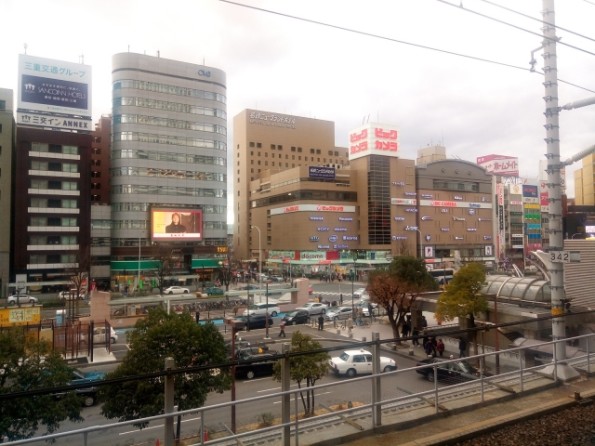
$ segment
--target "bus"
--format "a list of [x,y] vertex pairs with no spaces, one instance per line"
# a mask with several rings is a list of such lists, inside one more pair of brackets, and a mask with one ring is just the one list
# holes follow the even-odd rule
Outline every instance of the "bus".
[[454,273],[454,269],[450,269],[434,269],[429,271],[430,274],[438,284],[438,285],[443,286],[449,283],[453,279]]

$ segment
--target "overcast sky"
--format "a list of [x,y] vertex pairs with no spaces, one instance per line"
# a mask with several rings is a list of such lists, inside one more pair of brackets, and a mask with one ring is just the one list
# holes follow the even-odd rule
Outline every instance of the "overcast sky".
[[[529,72],[532,51],[540,47],[542,0],[450,0],[450,5],[440,0],[238,0],[252,9],[217,0],[50,0],[1,0],[0,11],[3,17],[3,42],[0,46],[0,87],[17,89],[17,56],[25,50],[32,56],[79,62],[81,54],[93,70],[93,119],[111,112],[111,55],[128,51],[147,54],[215,67],[227,72],[228,123],[231,141],[232,118],[244,109],[250,108],[335,121],[337,146],[347,146],[347,132],[367,121],[392,124],[399,127],[401,157],[414,159],[419,148],[438,143],[445,145],[449,156],[475,162],[477,156],[494,153],[519,157],[521,176],[537,178],[539,161],[546,153],[543,74]],[[556,21],[562,42],[576,47],[558,46],[559,105],[595,96],[595,0],[557,0]],[[595,143],[595,106],[564,112],[560,116],[561,158],[565,159]],[[568,195],[574,197],[572,174],[577,164],[567,171]],[[542,51],[535,51],[536,71],[543,68]],[[472,12],[484,14],[517,27],[493,21]],[[511,67],[473,59],[491,60]],[[508,11],[493,4],[512,9]]]

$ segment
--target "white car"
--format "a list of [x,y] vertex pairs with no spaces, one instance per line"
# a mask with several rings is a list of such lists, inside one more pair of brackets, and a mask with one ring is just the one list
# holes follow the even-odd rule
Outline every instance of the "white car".
[[[36,297],[25,294],[20,294],[18,297],[18,303],[21,304],[27,303],[31,304],[35,304],[38,303],[38,299]],[[17,295],[10,295],[7,299],[7,304],[9,305],[13,305],[17,304]]]
[[254,315],[265,315],[267,314],[272,317],[276,317],[280,313],[280,309],[277,303],[268,302],[270,303],[259,303],[251,305],[243,312],[243,316]]
[[164,294],[170,295],[177,294],[189,294],[189,289],[187,288],[182,287],[178,286],[170,286],[164,290]]
[[360,288],[356,290],[355,290],[353,294],[353,298],[361,298],[365,295],[367,295],[367,293],[366,288]]
[[330,321],[335,320],[339,320],[348,319],[352,317],[353,311],[351,307],[344,306],[342,307],[335,307],[327,311],[325,315],[325,319]]
[[306,310],[311,315],[323,314],[324,315],[328,311],[328,307],[326,304],[317,302],[309,302],[305,304],[301,307],[295,309],[298,310]]
[[[357,375],[366,374],[370,374],[373,372],[372,367],[373,356],[371,352],[361,349],[355,349],[351,350],[346,350],[336,357],[332,357],[329,363],[331,371],[337,375],[345,375],[349,377],[353,377]],[[397,366],[394,360],[388,357],[380,356],[380,371],[385,372],[397,370]]]
[[[106,327],[102,325],[94,328],[93,333],[93,344],[102,344],[106,343]],[[109,338],[110,344],[116,343],[118,339],[118,336],[113,327],[109,326]],[[86,343],[86,335],[81,335],[81,342]]]

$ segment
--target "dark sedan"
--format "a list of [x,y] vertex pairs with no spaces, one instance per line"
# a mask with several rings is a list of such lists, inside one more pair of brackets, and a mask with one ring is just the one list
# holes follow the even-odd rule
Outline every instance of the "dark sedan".
[[[470,381],[478,379],[480,376],[479,370],[474,367],[465,360],[451,360],[444,358],[433,357],[425,359],[417,363],[417,366],[428,366],[415,370],[425,378],[433,382],[436,376],[439,381],[449,383],[454,383]],[[436,368],[436,375],[434,371]]]
[[287,325],[292,325],[308,323],[310,319],[310,314],[308,310],[302,309],[299,309],[288,312],[283,318]]
[[[239,316],[235,318],[235,322],[239,323],[240,327],[248,330],[255,329],[259,329],[266,328],[267,323],[267,319],[266,315],[262,314],[253,314],[249,316]],[[268,316],[268,326],[272,328],[273,322],[272,316]]]

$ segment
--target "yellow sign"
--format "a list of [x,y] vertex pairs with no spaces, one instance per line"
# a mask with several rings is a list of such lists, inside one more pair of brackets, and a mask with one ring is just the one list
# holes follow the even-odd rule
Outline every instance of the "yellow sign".
[[41,320],[41,306],[33,306],[29,307],[24,307],[4,308],[0,309],[0,326],[9,326],[33,324],[39,324]]

